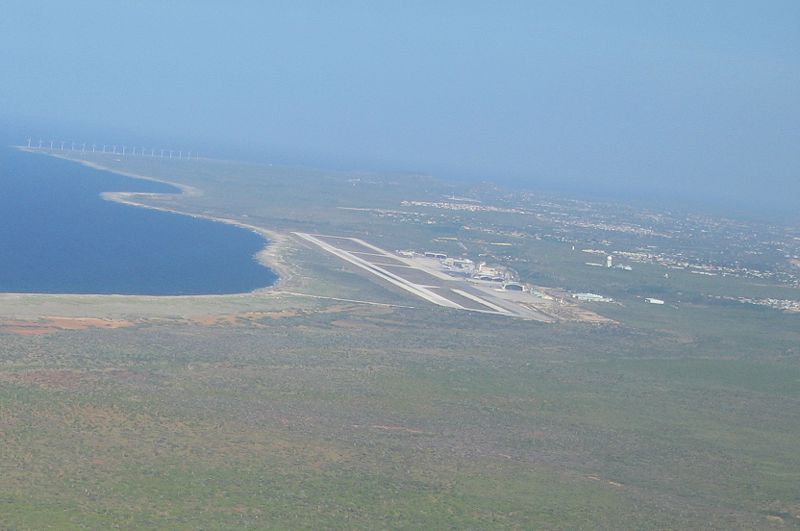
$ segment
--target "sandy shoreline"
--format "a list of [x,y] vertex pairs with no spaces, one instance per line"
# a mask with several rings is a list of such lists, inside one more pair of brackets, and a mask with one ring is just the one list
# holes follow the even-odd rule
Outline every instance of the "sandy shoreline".
[[198,196],[204,194],[200,189],[180,183],[110,168],[95,162],[71,158],[63,155],[39,151],[22,146],[14,146],[21,151],[43,154],[83,165],[101,171],[106,171],[127,177],[170,185],[180,190],[179,193],[125,192],[104,192],[100,194],[103,199],[123,204],[207,220],[234,226],[251,231],[259,235],[265,242],[264,247],[253,256],[261,265],[273,271],[278,277],[271,286],[260,287],[248,292],[221,294],[175,295],[138,295],[116,294],[78,294],[16,293],[7,292],[0,295],[63,295],[95,297],[127,297],[136,298],[140,297],[153,298],[228,297],[232,296],[261,295],[280,292],[291,275],[291,270],[282,259],[280,252],[288,246],[289,239],[287,235],[235,219],[185,212],[179,210],[146,204],[135,200],[139,197],[162,198],[174,198],[184,196]]

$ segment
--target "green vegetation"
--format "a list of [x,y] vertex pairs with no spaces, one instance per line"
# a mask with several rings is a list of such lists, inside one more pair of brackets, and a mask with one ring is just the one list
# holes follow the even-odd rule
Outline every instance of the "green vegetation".
[[[350,528],[739,529],[800,527],[800,317],[768,309],[710,302],[702,296],[723,280],[673,277],[665,292],[682,296],[659,308],[643,303],[663,276],[658,266],[637,267],[632,273],[586,268],[567,244],[522,238],[506,251],[523,278],[550,286],[594,290],[614,296],[620,303],[592,307],[618,324],[563,323],[550,325],[433,307],[350,269],[344,262],[290,239],[279,258],[294,268],[279,294],[184,298],[29,296],[2,299],[2,319],[32,319],[49,314],[130,319],[130,328],[77,330],[25,336],[0,327],[0,493],[0,528],[57,528]],[[203,190],[203,196],[151,200],[185,211],[232,217],[270,229],[315,231],[360,236],[386,248],[458,248],[434,238],[454,235],[472,252],[481,252],[488,238],[461,230],[468,214],[433,227],[336,207],[399,209],[399,200],[453,193],[447,186],[422,178],[360,176],[397,185],[349,184],[350,175],[215,163],[179,164],[130,159],[124,169],[184,182]],[[294,293],[398,305],[380,306],[298,295]],[[735,286],[747,294],[748,281]]]

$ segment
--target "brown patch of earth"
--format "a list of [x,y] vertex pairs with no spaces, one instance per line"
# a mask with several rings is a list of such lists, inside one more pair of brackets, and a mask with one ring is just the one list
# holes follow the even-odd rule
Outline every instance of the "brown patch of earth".
[[54,327],[64,330],[81,330],[89,328],[96,328],[109,329],[124,328],[134,326],[133,322],[125,320],[117,319],[86,317],[64,317],[53,316],[43,318],[52,323]]
[[257,311],[246,312],[239,314],[207,315],[190,318],[191,323],[203,326],[247,326],[258,325],[259,321],[268,320],[274,320],[298,316],[302,312],[287,309],[287,310],[261,312]]
[[237,325],[237,317],[234,315],[208,315],[206,316],[201,316],[193,318],[191,321],[202,326],[232,325]]
[[70,317],[46,316],[36,320],[10,320],[0,322],[0,332],[29,336],[47,334],[67,330],[82,330],[92,328],[109,329],[124,328],[134,326],[133,322],[127,320],[86,317]]

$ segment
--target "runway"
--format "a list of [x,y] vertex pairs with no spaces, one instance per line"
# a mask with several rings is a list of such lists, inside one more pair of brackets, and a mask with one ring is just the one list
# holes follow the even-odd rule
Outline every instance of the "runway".
[[553,318],[531,307],[503,298],[491,290],[473,286],[464,279],[451,276],[444,272],[420,265],[412,260],[390,252],[357,238],[335,236],[295,232],[294,235],[396,287],[400,288],[430,303],[453,309],[549,322],[553,322]]

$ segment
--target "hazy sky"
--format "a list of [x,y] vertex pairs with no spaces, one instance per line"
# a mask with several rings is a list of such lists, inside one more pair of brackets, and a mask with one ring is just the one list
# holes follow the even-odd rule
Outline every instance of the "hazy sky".
[[97,1],[47,2],[4,0],[0,8],[0,119],[8,132],[46,136],[53,130],[84,140],[159,141],[225,155],[234,145],[248,156],[307,164],[423,171],[442,176],[522,181],[531,187],[698,198],[710,201],[752,201],[766,208],[786,208],[800,202],[800,1],[565,1],[484,2],[410,1],[383,2]]

